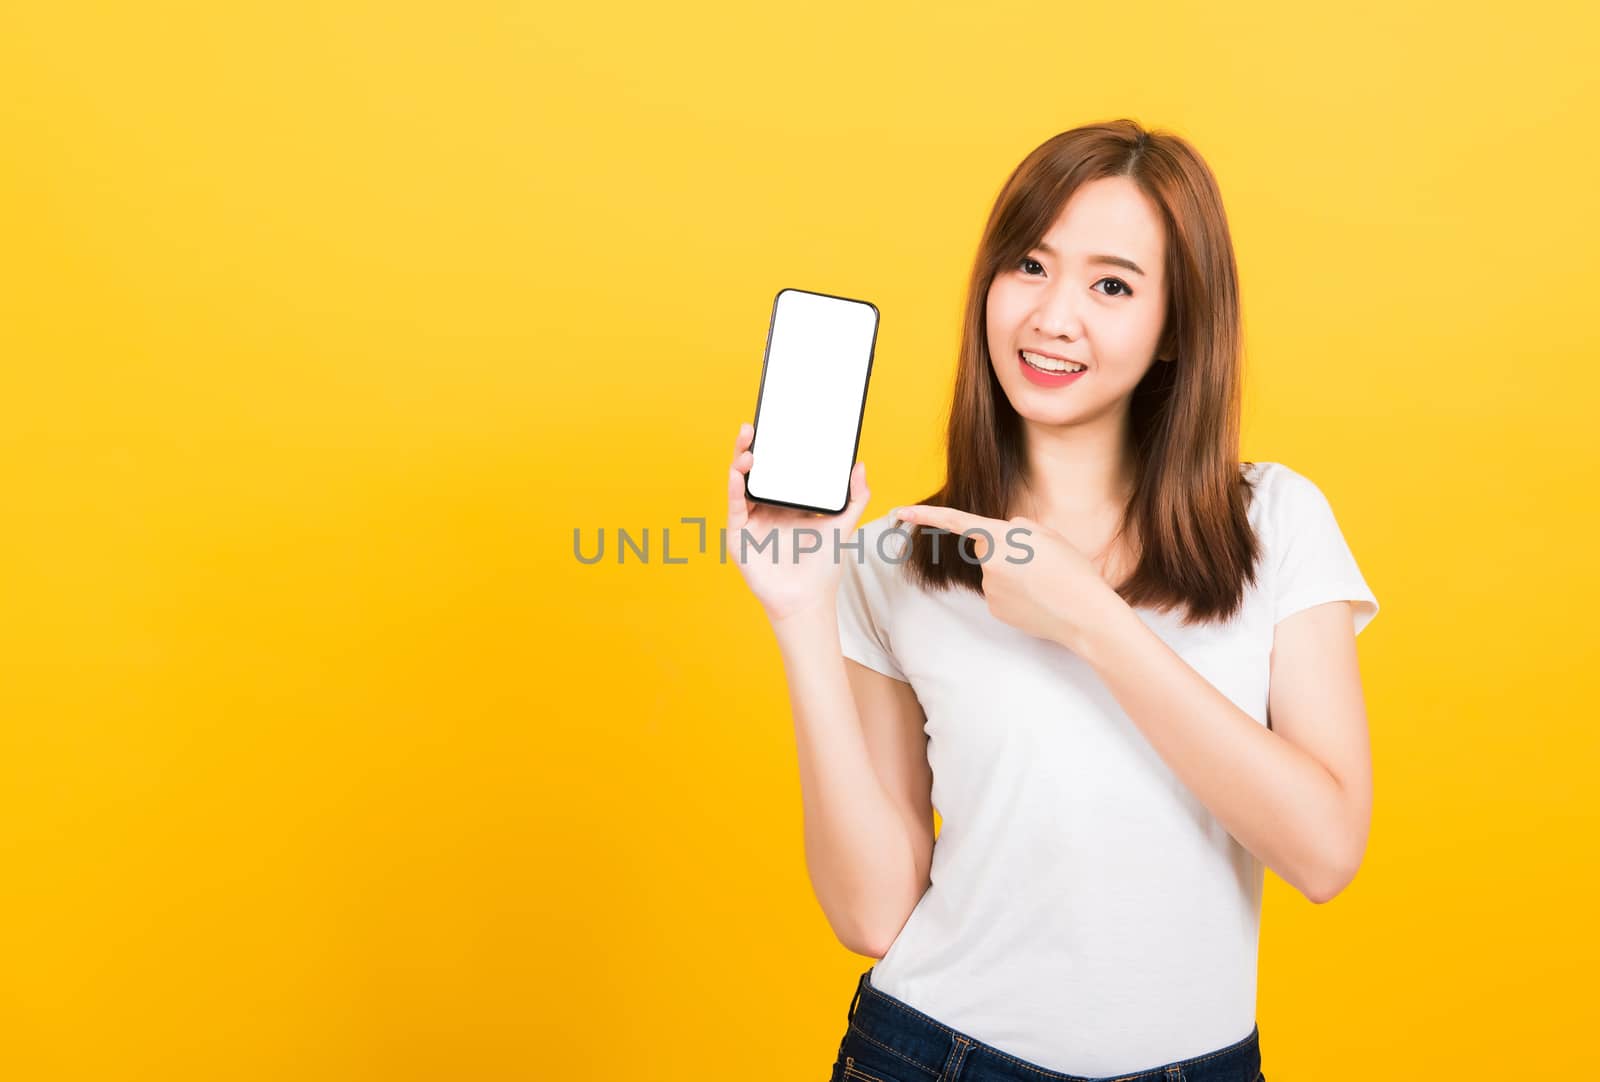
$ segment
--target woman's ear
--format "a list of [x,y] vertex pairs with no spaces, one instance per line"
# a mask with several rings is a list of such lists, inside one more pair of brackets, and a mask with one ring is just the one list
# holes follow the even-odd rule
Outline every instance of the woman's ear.
[[1155,358],[1159,361],[1172,361],[1176,360],[1177,343],[1173,320],[1169,318],[1155,350]]

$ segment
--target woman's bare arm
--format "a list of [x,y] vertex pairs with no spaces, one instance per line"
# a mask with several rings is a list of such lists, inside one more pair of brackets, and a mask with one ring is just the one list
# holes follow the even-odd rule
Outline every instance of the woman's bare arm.
[[772,621],[788,683],[795,728],[803,805],[805,853],[809,875],[821,907],[840,942],[856,953],[882,958],[928,886],[934,840],[931,798],[931,773],[927,759],[924,714],[910,686],[843,657],[834,604],[830,601]]

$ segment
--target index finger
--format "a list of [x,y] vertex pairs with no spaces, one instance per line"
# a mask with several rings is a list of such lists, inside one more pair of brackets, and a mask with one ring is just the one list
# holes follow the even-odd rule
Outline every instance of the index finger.
[[1003,534],[1009,523],[1004,520],[985,517],[954,508],[925,505],[909,505],[894,509],[893,516],[906,521],[938,527],[959,534],[976,529],[984,530],[991,539]]

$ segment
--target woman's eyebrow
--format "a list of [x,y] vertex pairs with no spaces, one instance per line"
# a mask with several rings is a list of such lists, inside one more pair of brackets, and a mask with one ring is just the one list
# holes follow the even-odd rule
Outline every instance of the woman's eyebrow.
[[[1108,254],[1096,254],[1087,257],[1087,262],[1113,265],[1127,269],[1144,277],[1145,272],[1134,262],[1125,258]],[[1041,241],[1036,245],[1036,249],[1053,256],[1059,255],[1050,245]]]

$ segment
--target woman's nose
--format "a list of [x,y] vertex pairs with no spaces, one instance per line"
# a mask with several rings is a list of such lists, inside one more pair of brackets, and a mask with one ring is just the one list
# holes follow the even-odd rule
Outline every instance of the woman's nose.
[[1081,337],[1083,332],[1081,316],[1075,299],[1065,289],[1055,291],[1043,300],[1034,314],[1034,333],[1043,339],[1060,338],[1074,340]]

